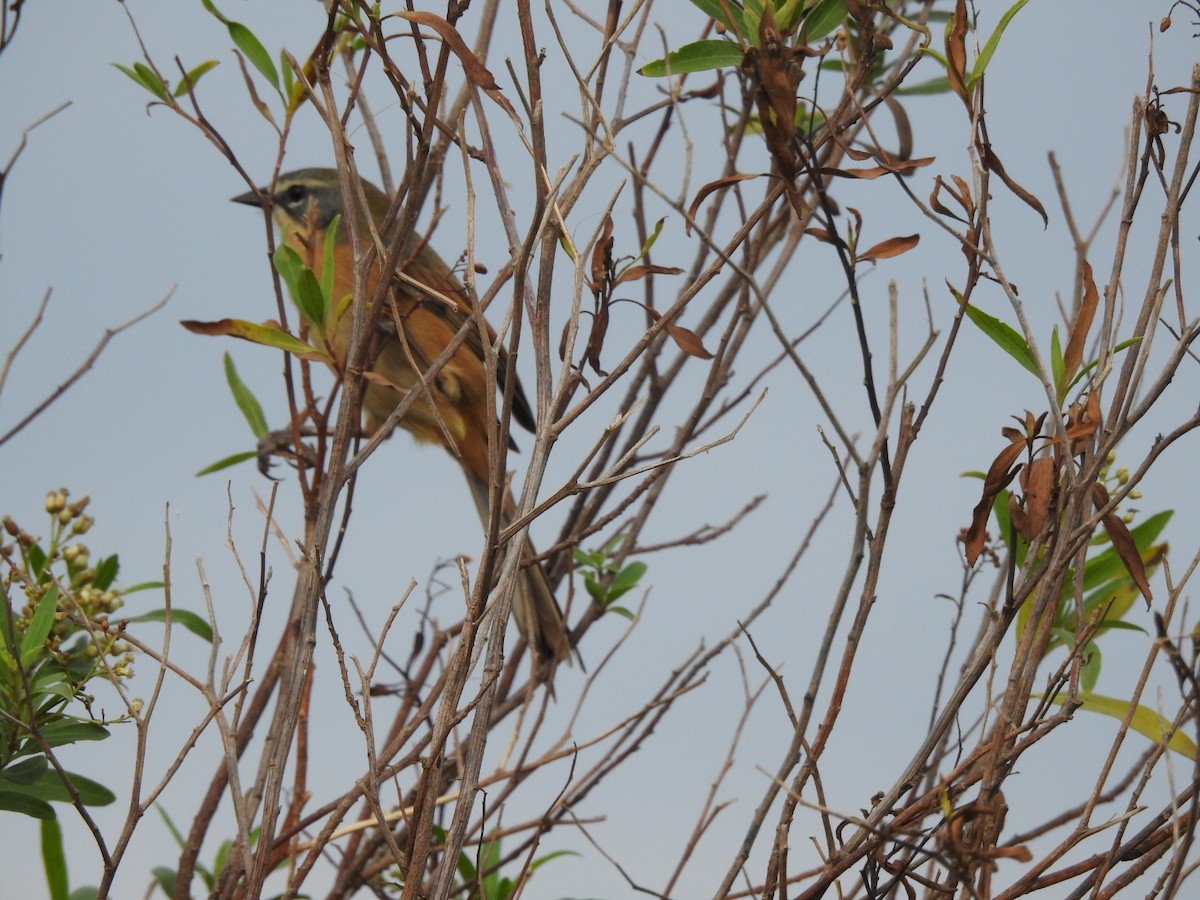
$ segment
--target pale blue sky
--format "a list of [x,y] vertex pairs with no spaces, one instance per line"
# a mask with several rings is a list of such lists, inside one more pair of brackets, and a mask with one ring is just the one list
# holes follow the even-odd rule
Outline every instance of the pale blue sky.
[[[220,358],[228,350],[278,426],[284,413],[277,354],[243,344],[193,336],[178,320],[274,315],[260,217],[227,201],[246,187],[197,131],[161,108],[145,113],[147,95],[109,64],[137,59],[138,47],[119,3],[29,4],[15,43],[0,59],[0,159],[9,157],[24,126],[68,99],[72,106],[36,130],[5,188],[0,215],[0,345],[6,352],[48,288],[54,292],[44,323],[19,360],[0,403],[0,434],[75,367],[103,333],[175,290],[166,309],[114,341],[89,375],[38,421],[0,451],[0,510],[37,529],[45,491],[62,486],[92,495],[93,553],[120,552],[125,584],[160,578],[168,503],[176,604],[202,611],[196,560],[202,558],[232,638],[249,602],[225,542],[230,497],[234,534],[251,567],[263,530],[253,499],[270,488],[250,465],[198,480],[197,469],[252,442],[224,384]],[[898,761],[919,742],[951,609],[933,595],[958,589],[956,538],[977,498],[978,484],[946,475],[987,466],[1008,416],[1045,403],[1038,385],[977,333],[967,332],[903,485],[885,584],[837,738],[822,773],[831,806],[854,813],[891,782]],[[826,423],[796,374],[782,367],[766,380],[771,392],[737,441],[681,465],[644,539],[662,541],[728,518],[758,493],[768,500],[733,533],[716,543],[651,558],[643,621],[595,692],[575,737],[587,739],[642,703],[694,646],[724,637],[769,588],[831,488],[833,472],[816,430]],[[990,69],[987,100],[992,140],[1008,171],[1045,202],[1051,229],[996,186],[998,240],[1042,335],[1056,322],[1055,295],[1070,292],[1074,264],[1044,155],[1056,150],[1079,220],[1089,224],[1119,177],[1124,132],[1133,96],[1144,88],[1150,30],[1169,3],[1075,2],[1031,3],[1017,18]],[[673,865],[725,750],[741,697],[740,677],[730,656],[717,663],[707,685],[680,706],[645,749],[578,813],[607,818],[591,831],[640,883],[657,888]],[[411,578],[423,584],[437,561],[478,550],[478,520],[453,461],[400,435],[371,460],[341,572],[360,604],[382,617]],[[196,2],[128,2],[159,65],[222,61],[202,82],[205,109],[255,174],[268,177],[276,140],[249,104],[223,28]],[[961,276],[961,254],[883,180],[849,188],[843,203],[864,208],[872,241],[920,230],[921,248],[881,267],[864,284],[864,301],[882,311],[888,279],[897,279],[911,350],[924,323],[923,283],[944,328],[950,315],[943,279]],[[774,610],[761,620],[755,637],[766,657],[782,667],[795,701],[809,678],[810,655],[849,549],[844,500]],[[677,896],[703,896],[722,874],[789,736],[778,702],[770,696],[755,711],[722,796],[738,798],[701,847]],[[629,896],[620,875],[577,835],[561,828],[543,840],[543,849],[579,851],[540,869],[526,898]],[[915,194],[928,198],[934,174],[968,174],[961,103],[941,96],[909,100],[917,153],[939,159],[911,179]],[[844,309],[802,351],[854,429],[868,425],[851,322]],[[1176,447],[1144,489],[1143,510],[1178,509],[1169,537],[1182,562],[1200,542],[1191,439]],[[307,53],[324,20],[318,3],[226,1],[222,11],[247,23],[269,46]],[[314,783],[328,771],[327,798],[362,756],[326,646],[320,648],[328,740],[315,746]],[[1104,749],[1113,727],[1099,720],[1076,723],[1065,746],[1029,760],[1008,799],[1021,823],[1033,822],[1047,778],[1071,791],[1062,756],[1081,753],[1081,733]],[[814,246],[776,306],[797,331],[836,295],[839,275],[832,257]],[[148,819],[117,883],[120,897],[142,896],[152,865],[172,865],[177,855],[164,830]],[[1137,460],[1155,435],[1194,409],[1200,375],[1186,364],[1153,420],[1130,443]],[[1159,86],[1185,83],[1197,51],[1189,22],[1154,37]],[[178,823],[212,772],[215,742],[206,738],[163,800]],[[303,116],[289,146],[287,168],[331,164],[331,151],[319,123]],[[177,746],[200,713],[196,696],[176,687],[152,753]],[[95,883],[98,870],[94,846],[67,812],[73,884]],[[563,479],[615,409],[585,418],[547,480]],[[600,178],[569,224],[582,237],[594,229],[620,174]],[[9,858],[37,858],[35,832],[26,820],[0,813]],[[132,743],[119,733],[101,748],[110,784],[119,789]],[[597,662],[623,628],[615,617],[590,631],[584,658]],[[273,544],[273,602],[280,611],[292,591],[286,558]],[[531,785],[531,804],[551,802],[567,774],[564,766]],[[293,482],[284,481],[278,515],[290,534],[299,526]],[[668,217],[661,252],[689,258],[681,223]],[[36,867],[19,870],[14,896],[40,897],[45,889]],[[764,329],[737,374],[778,351]],[[577,102],[566,89],[548,99],[556,129]],[[181,634],[174,649],[187,664],[203,665],[205,649]],[[664,26],[692,36],[700,17],[678,0],[679,17]],[[1113,653],[1100,688],[1119,694],[1125,674]],[[1129,633],[1113,639],[1139,665],[1146,638]],[[503,259],[503,244],[481,234],[480,258],[494,266]],[[560,716],[582,677],[575,668],[559,682]],[[793,853],[807,854],[814,821],[793,830]],[[1096,244],[1099,280],[1112,244],[1111,223]],[[1183,253],[1195,255],[1195,214],[1184,224]],[[451,225],[434,241],[446,254],[459,252]],[[704,134],[705,109],[689,107],[688,126]],[[926,364],[913,386],[922,397],[933,368]],[[118,821],[121,803],[99,814],[102,822]],[[1004,314],[997,291],[979,297]],[[561,163],[574,143],[551,153]],[[450,196],[448,222],[462,201]],[[591,36],[572,35],[591,52]]]

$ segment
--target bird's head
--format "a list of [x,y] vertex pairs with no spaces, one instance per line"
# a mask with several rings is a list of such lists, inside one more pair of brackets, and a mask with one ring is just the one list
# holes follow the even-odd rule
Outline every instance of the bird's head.
[[[280,175],[271,199],[272,212],[278,226],[291,230],[306,231],[310,228],[320,233],[327,228],[335,216],[344,215],[344,207],[337,170],[330,168],[305,168]],[[363,186],[369,204],[376,208],[381,202],[383,211],[387,209],[386,197],[374,186],[364,181]],[[256,206],[260,203],[258,193],[252,191],[232,198],[233,202]]]

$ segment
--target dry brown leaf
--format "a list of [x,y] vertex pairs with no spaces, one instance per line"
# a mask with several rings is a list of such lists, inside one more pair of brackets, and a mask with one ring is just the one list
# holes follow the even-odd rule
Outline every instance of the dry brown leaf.
[[964,536],[964,548],[968,564],[973,566],[982,551],[986,537],[986,524],[996,497],[1015,477],[1020,467],[1012,468],[1026,448],[1026,437],[1014,429],[1004,429],[1015,434],[1010,443],[993,461],[985,478],[982,496],[973,513],[972,522]]
[[694,220],[699,207],[706,197],[716,191],[746,180],[761,177],[760,173],[751,173],[747,174],[736,174],[717,179],[701,187],[688,209],[685,231],[689,236],[691,232],[691,224]]
[[679,325],[669,323],[665,326],[668,334],[682,351],[694,357],[702,359],[712,359],[714,355],[704,347],[700,338],[691,330]]
[[1044,227],[1048,227],[1048,216],[1044,208],[1038,199],[1008,175],[999,159],[989,145],[984,145],[984,163],[987,168],[999,175],[1007,187],[1020,199],[1037,212],[1042,218]]
[[1064,356],[1064,384],[1068,384],[1078,371],[1082,361],[1082,356],[1088,334],[1092,325],[1098,305],[1098,293],[1090,264],[1084,259],[1083,264],[1083,296],[1071,330]]
[[469,80],[482,89],[497,103],[511,114],[515,114],[513,107],[502,93],[493,75],[468,46],[457,29],[445,19],[433,13],[421,11],[399,11],[394,14],[401,18],[433,29],[459,59]]
[[1042,455],[1035,459],[1021,471],[1020,476],[1022,491],[1022,507],[1025,519],[1025,530],[1017,529],[1027,541],[1032,541],[1041,533],[1049,518],[1057,473],[1057,467],[1053,458],[1048,455]]
[[856,261],[876,261],[898,256],[917,246],[920,240],[919,234],[890,238],[875,245],[856,257]]
[[[1126,525],[1114,511],[1103,517],[1102,522],[1112,544],[1133,581],[1143,596],[1149,609],[1151,605],[1152,597],[1144,565],[1135,543]],[[1092,500],[1097,509],[1104,507],[1109,501],[1109,495],[1103,484],[1096,482],[1091,487]]]
[[670,267],[651,264],[629,265],[614,281],[613,286],[633,282],[651,274],[677,275],[683,273],[683,269],[676,267]]
[[601,234],[593,248],[590,273],[592,291],[598,293],[603,290],[612,268],[612,250],[614,245],[613,232],[613,224],[611,215],[606,215]]
[[956,0],[955,10],[952,15],[950,25],[946,32],[946,57],[949,64],[947,68],[948,80],[952,89],[970,109],[970,103],[964,80],[966,69],[966,37],[968,29],[968,18],[965,0]]

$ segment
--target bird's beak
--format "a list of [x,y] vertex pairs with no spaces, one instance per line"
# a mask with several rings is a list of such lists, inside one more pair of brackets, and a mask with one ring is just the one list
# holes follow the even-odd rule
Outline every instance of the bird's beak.
[[256,206],[261,206],[259,194],[254,191],[250,191],[231,198],[231,202],[247,205]]

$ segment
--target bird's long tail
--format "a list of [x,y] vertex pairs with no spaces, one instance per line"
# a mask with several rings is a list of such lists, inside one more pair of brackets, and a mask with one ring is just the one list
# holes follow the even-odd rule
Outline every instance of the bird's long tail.
[[[564,619],[544,571],[539,563],[532,563],[522,568],[513,600],[512,613],[519,632],[530,647],[536,659],[535,670],[540,668],[545,675],[551,672],[555,663],[570,660],[571,649]],[[489,516],[489,484],[468,474],[471,491],[481,518],[486,527]],[[505,489],[500,527],[507,527],[515,519],[515,502],[511,492]],[[527,538],[522,553],[522,559],[533,559],[538,554]]]

